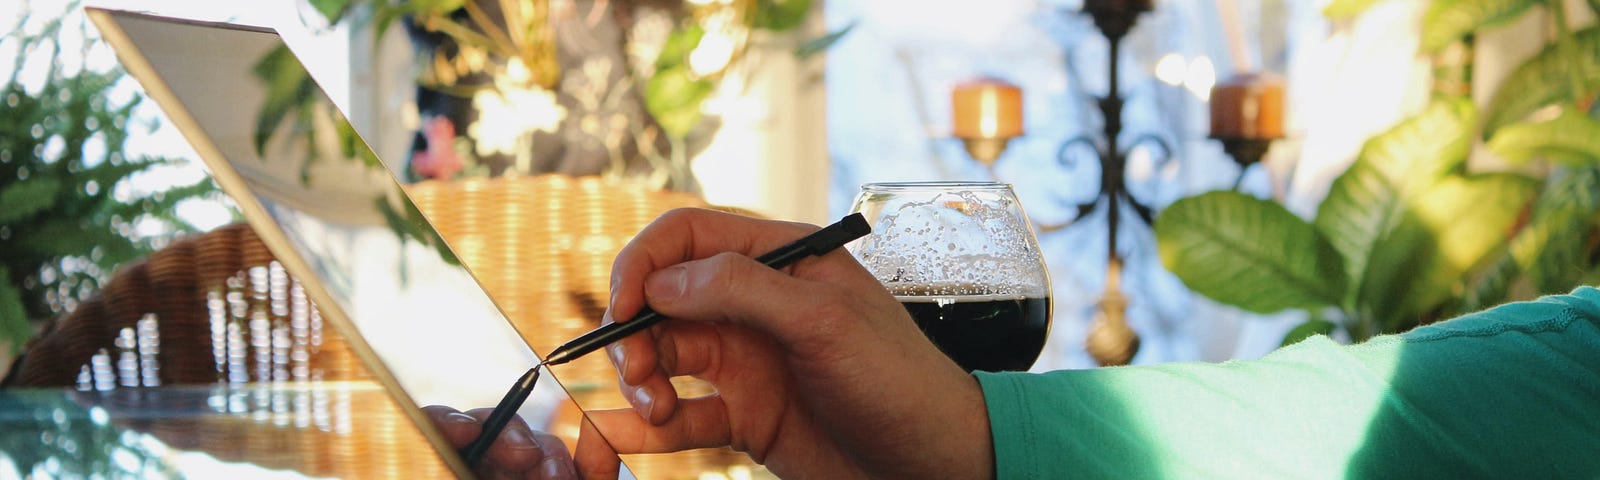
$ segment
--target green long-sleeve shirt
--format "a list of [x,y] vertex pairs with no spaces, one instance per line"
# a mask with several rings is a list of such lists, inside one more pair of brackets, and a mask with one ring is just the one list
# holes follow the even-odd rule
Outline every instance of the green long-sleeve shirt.
[[1110,478],[1600,478],[1600,290],[1584,286],[1570,294],[1511,304],[1349,347],[1317,336],[1255,360],[1060,371],[1043,374],[978,372],[992,426],[997,474],[1001,479]]

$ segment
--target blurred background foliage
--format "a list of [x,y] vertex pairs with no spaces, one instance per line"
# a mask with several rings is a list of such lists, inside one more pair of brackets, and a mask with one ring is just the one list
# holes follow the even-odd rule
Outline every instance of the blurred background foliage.
[[[1569,28],[1568,2],[1560,0],[1433,0],[1423,15],[1419,56],[1433,60],[1435,98],[1426,109],[1367,141],[1353,164],[1335,180],[1312,221],[1302,220],[1278,204],[1233,192],[1211,192],[1175,202],[1157,221],[1162,261],[1191,289],[1219,302],[1260,314],[1299,308],[1310,313],[1309,320],[1288,334],[1285,343],[1342,329],[1353,341],[1399,331],[1509,301],[1563,292],[1600,281],[1600,152],[1600,112],[1593,107],[1600,90],[1600,27]],[[1541,51],[1514,69],[1483,106],[1471,102],[1473,32],[1511,22],[1533,12],[1546,12],[1556,29]],[[1468,168],[1469,153],[1479,144],[1522,172],[1476,172]],[[1382,0],[1335,0],[1323,12],[1334,20],[1350,19]],[[1600,14],[1600,1],[1583,3]]]
[[[19,24],[11,27],[1,41],[14,44],[18,52],[5,85],[0,88],[0,339],[14,348],[32,336],[36,325],[71,309],[81,300],[87,298],[118,265],[143,257],[169,240],[171,235],[142,236],[141,231],[192,232],[197,228],[177,214],[177,206],[183,201],[213,195],[217,190],[209,177],[193,183],[153,189],[134,186],[129,180],[183,160],[131,154],[127,146],[141,97],[113,92],[127,77],[119,68],[97,71],[87,67],[69,68],[62,58],[73,55],[82,57],[98,40],[84,41],[81,51],[64,51],[62,19],[43,21],[44,28],[29,34],[24,27],[31,16],[25,11]],[[25,62],[46,58],[42,83],[24,79]],[[86,30],[66,33],[89,38]]]
[[[813,0],[640,1],[582,4],[529,0],[309,0],[328,24],[367,28],[379,38],[399,24],[410,34],[417,49],[419,104],[424,123],[416,150],[425,154],[413,158],[405,174],[414,180],[505,174],[573,173],[635,179],[653,187],[687,191],[698,190],[688,166],[692,157],[714,134],[719,123],[705,114],[704,106],[728,75],[735,75],[756,34],[797,31],[812,11]],[[258,73],[272,89],[265,108],[258,118],[258,131],[271,132],[288,115],[301,123],[309,122],[299,101],[311,78],[294,78],[268,68],[275,53],[264,59]],[[534,146],[536,132],[553,135],[563,130],[580,132],[605,144],[607,159],[597,165],[551,169],[551,160],[530,158],[541,155],[560,156],[569,152]],[[558,45],[561,29],[610,29],[620,30],[620,45]],[[574,93],[562,77],[569,73],[591,77],[597,69],[621,73],[619,78],[598,80],[609,85],[585,87],[587,93],[606,92],[597,99]],[[837,32],[804,44],[797,55],[819,52],[843,35]],[[517,113],[512,121],[480,126],[502,105]],[[554,8],[590,8],[589,19],[573,22],[574,13],[555,13]],[[637,28],[645,18],[666,18],[666,29]],[[493,131],[513,130],[511,141],[493,138]],[[439,96],[455,98],[441,103],[463,105],[435,110]],[[618,96],[639,107],[617,110]],[[592,13],[604,13],[605,21],[597,21]],[[565,136],[561,142],[573,147],[573,139]],[[431,124],[430,118],[449,120]]]

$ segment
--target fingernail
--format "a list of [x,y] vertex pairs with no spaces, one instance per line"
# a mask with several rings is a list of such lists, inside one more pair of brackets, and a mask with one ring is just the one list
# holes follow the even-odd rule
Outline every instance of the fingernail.
[[474,424],[478,422],[474,417],[461,413],[449,413],[444,418],[445,421],[452,424]]
[[562,479],[572,479],[577,477],[573,469],[568,460],[558,457],[548,457],[541,465],[541,478],[549,480]]
[[646,289],[649,296],[654,299],[667,300],[674,299],[682,296],[686,288],[687,273],[685,267],[679,266],[675,266],[653,273],[647,280]]
[[636,388],[633,393],[634,405],[639,414],[649,421],[654,407],[653,394],[646,388]]
[[505,442],[508,447],[516,449],[529,449],[538,448],[538,446],[528,434],[518,429],[508,429],[505,433]]
[[624,379],[626,378],[627,366],[628,359],[625,353],[618,343],[613,343],[606,346],[607,353],[613,364]]
[[613,274],[610,280],[609,289],[609,296],[608,305],[616,304],[616,299],[620,282],[620,278]]

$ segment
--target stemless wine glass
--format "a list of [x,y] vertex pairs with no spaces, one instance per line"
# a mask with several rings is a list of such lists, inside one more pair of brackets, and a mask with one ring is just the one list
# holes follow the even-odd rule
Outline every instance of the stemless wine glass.
[[904,305],[923,332],[947,355],[968,371],[1026,371],[1039,356],[1048,335],[1051,315],[1050,282],[1037,240],[1019,202],[1009,184],[988,182],[898,182],[864,184],[852,210],[863,214],[873,226],[873,234],[849,246],[849,250]]

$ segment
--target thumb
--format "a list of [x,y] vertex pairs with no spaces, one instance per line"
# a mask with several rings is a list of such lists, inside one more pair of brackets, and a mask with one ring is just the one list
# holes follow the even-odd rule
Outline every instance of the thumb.
[[[761,331],[789,345],[807,342],[821,335],[837,335],[836,331],[857,323],[848,321],[848,303],[854,300],[842,287],[828,282],[798,278],[761,264],[748,257],[732,253],[723,253],[708,258],[681,263],[652,273],[645,281],[646,302],[657,312],[673,318],[736,323]],[[805,261],[826,261],[830,259],[820,258]]]

